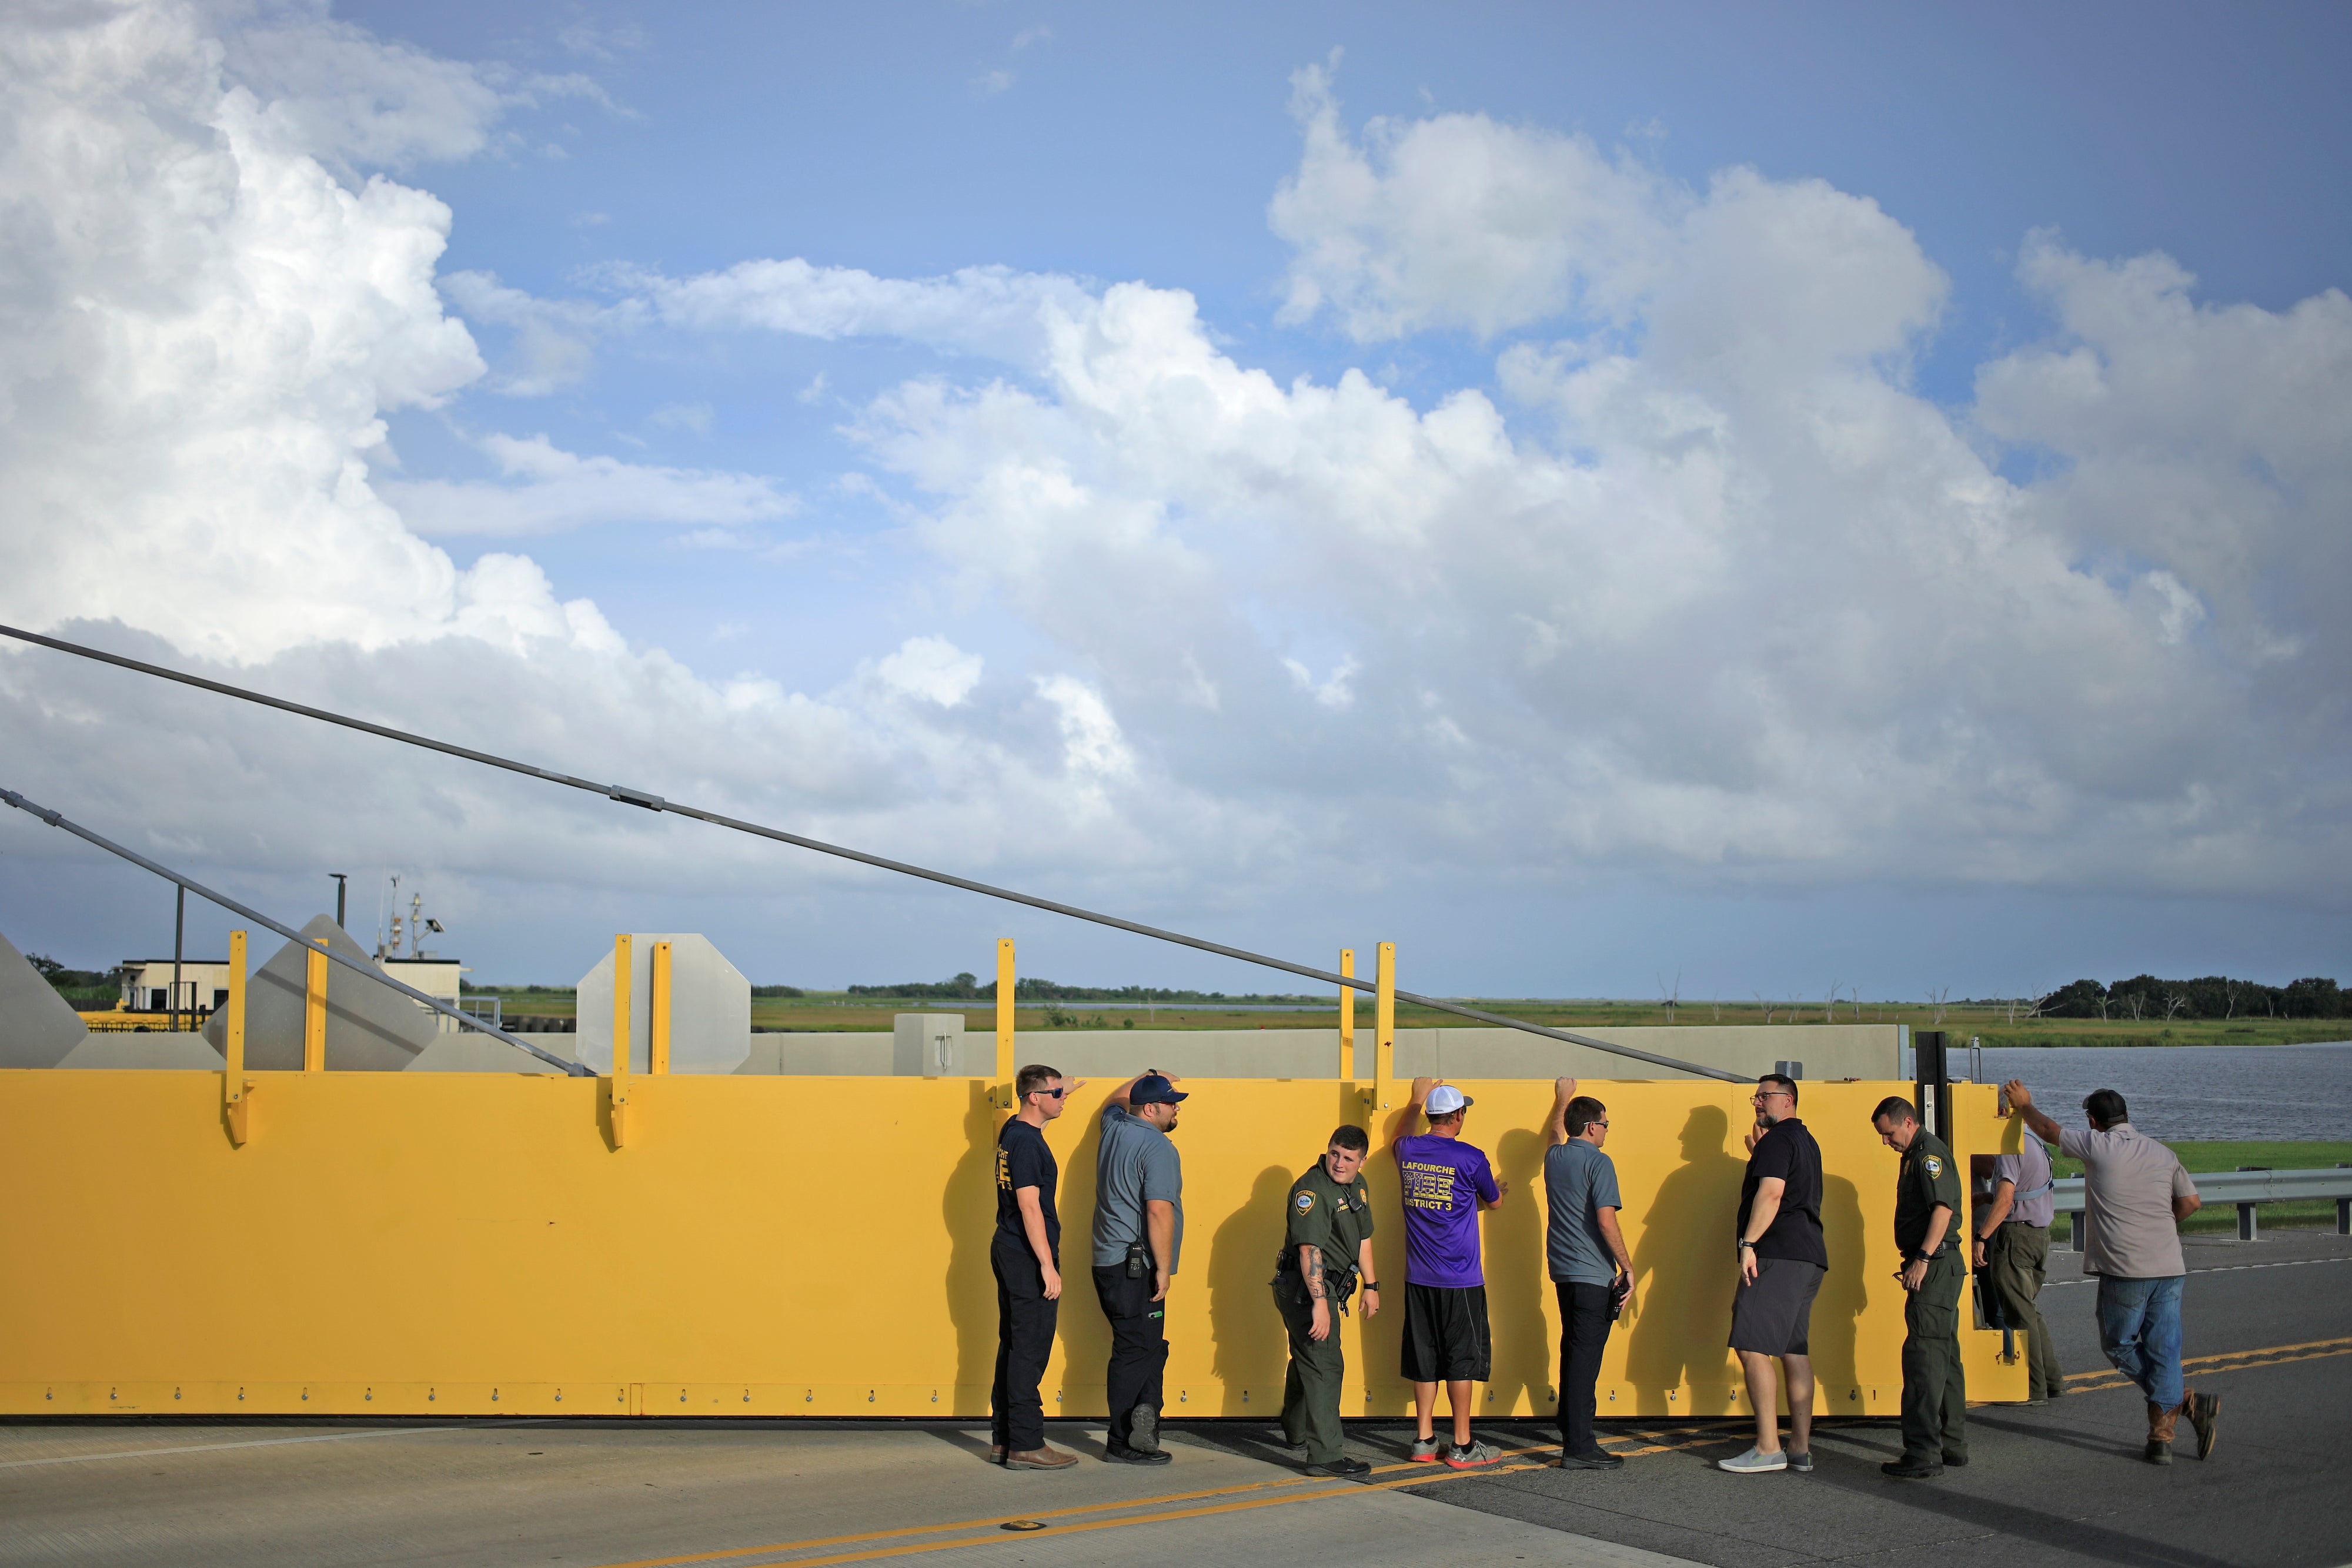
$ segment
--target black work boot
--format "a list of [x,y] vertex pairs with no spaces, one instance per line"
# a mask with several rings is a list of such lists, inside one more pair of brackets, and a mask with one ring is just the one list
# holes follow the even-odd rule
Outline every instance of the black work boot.
[[1130,1426],[1126,1446],[1140,1454],[1158,1454],[1160,1450],[1158,1434],[1159,1411],[1150,1405],[1137,1405],[1130,1413]]

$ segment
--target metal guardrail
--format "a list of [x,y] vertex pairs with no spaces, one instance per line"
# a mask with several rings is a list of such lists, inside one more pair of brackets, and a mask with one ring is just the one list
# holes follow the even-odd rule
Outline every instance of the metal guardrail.
[[[2240,1240],[2250,1241],[2259,1239],[2258,1206],[2266,1203],[2335,1200],[2336,1234],[2352,1236],[2352,1166],[2287,1170],[2247,1169],[2231,1172],[2191,1173],[2200,1197],[2207,1204],[2233,1203],[2238,1210]],[[2053,1200],[2056,1209],[2069,1216],[2072,1228],[2071,1250],[2084,1251],[2087,1229],[2084,1177],[2071,1177],[2054,1181]]]

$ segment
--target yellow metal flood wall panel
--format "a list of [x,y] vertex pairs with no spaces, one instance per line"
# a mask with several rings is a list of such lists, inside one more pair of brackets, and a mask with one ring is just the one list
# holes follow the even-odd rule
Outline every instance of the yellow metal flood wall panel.
[[[632,1084],[627,1145],[613,1147],[604,1082],[536,1075],[251,1072],[249,1142],[226,1136],[217,1073],[0,1071],[0,1189],[17,1195],[0,1218],[0,1412],[90,1413],[982,1416],[997,1324],[988,1254],[995,1128],[985,1080],[656,1077]],[[1638,1281],[1637,1312],[1613,1333],[1600,1380],[1602,1416],[1727,1415],[1743,1409],[1727,1336],[1748,1090],[1709,1082],[1617,1082],[1586,1086],[1606,1101]],[[1356,1086],[1326,1081],[1193,1081],[1175,1137],[1185,1158],[1186,1247],[1169,1305],[1168,1406],[1175,1416],[1270,1415],[1278,1406],[1286,1353],[1269,1289],[1290,1183],[1340,1123],[1366,1121]],[[1811,1320],[1822,1414],[1891,1414],[1897,1406],[1903,1305],[1890,1228],[1895,1160],[1865,1121],[1889,1083],[1806,1084],[1802,1111],[1825,1151],[1830,1271]],[[1549,1084],[1476,1082],[1466,1136],[1488,1151],[1510,1193],[1484,1223],[1496,1375],[1482,1407],[1498,1416],[1551,1410],[1559,1322],[1543,1259],[1542,1124]],[[1049,1415],[1100,1416],[1108,1332],[1087,1283],[1101,1083],[1047,1130],[1061,1164],[1066,1291],[1045,1390]],[[1405,1265],[1390,1141],[1403,1128],[1401,1111],[1372,1128],[1378,1261],[1389,1310],[1346,1324],[1350,1416],[1405,1413],[1410,1393],[1396,1375]],[[1971,1396],[2023,1399],[2025,1368],[1998,1362],[1998,1334],[1968,1334]],[[2016,1140],[1985,1087],[1957,1090],[1963,1156]]]

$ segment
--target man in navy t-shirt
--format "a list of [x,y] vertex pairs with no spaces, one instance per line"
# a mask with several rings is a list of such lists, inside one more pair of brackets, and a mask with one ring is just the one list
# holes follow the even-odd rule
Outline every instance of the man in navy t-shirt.
[[[1797,1114],[1799,1088],[1793,1078],[1776,1072],[1761,1076],[1751,1100],[1757,1121],[1746,1142],[1751,1153],[1736,1221],[1735,1256],[1738,1271],[1729,1342],[1741,1362],[1756,1420],[1756,1443],[1743,1454],[1717,1461],[1719,1469],[1740,1474],[1812,1469],[1810,1441],[1815,1386],[1809,1354],[1809,1314],[1829,1263],[1820,1217],[1823,1166],[1818,1145]],[[1776,1357],[1786,1371],[1786,1395],[1790,1412],[1790,1439],[1784,1454],[1778,1435],[1779,1381],[1774,1374]]]
[[997,1283],[1000,1336],[992,1395],[992,1459],[1013,1469],[1059,1469],[1077,1463],[1075,1456],[1047,1447],[1039,1385],[1055,1331],[1062,1282],[1058,1268],[1060,1228],[1055,1199],[1059,1166],[1043,1134],[1044,1124],[1063,1113],[1067,1092],[1084,1082],[1066,1083],[1056,1070],[1039,1064],[1021,1068],[1014,1085],[1020,1109],[1000,1130],[995,1155],[997,1219],[990,1257]]
[[1415,1080],[1408,1124],[1426,1112],[1428,1133],[1400,1138],[1395,1145],[1407,1249],[1402,1374],[1414,1387],[1417,1429],[1412,1458],[1424,1462],[1440,1457],[1433,1427],[1436,1385],[1445,1383],[1454,1422],[1454,1443],[1443,1457],[1454,1469],[1478,1468],[1499,1462],[1496,1449],[1471,1437],[1471,1385],[1491,1376],[1491,1345],[1480,1249],[1479,1211],[1499,1205],[1508,1186],[1496,1180],[1485,1153],[1460,1138],[1465,1113],[1473,1102],[1457,1089],[1424,1076]]

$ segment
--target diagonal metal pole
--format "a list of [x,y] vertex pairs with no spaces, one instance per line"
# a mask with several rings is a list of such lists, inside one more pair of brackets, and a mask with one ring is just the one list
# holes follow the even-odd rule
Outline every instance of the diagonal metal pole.
[[[593,781],[115,654],[0,623],[0,635],[405,744],[609,798],[617,802],[681,816],[824,854],[1356,990],[1376,991],[1375,979],[1344,975],[1145,925],[695,808],[626,786]],[[1746,1076],[1415,993],[1394,990],[1400,1001],[1679,1071],[1731,1082],[1748,1083]]]
[[[190,891],[308,949],[310,946],[301,933],[100,835],[10,789],[0,788],[0,802],[22,810],[177,884],[184,894]],[[363,960],[355,960],[329,947],[320,951],[331,961],[387,987],[469,1028],[500,1040],[573,1076],[593,1077],[593,1070],[581,1062],[568,1061],[386,975]]]

